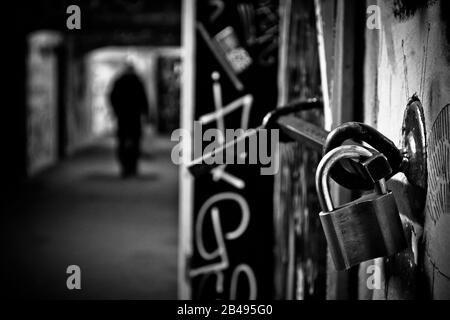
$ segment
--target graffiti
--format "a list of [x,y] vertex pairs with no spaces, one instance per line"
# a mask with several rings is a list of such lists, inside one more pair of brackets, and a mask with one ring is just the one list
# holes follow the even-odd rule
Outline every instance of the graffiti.
[[233,300],[237,299],[237,291],[239,275],[242,273],[246,275],[247,277],[250,288],[250,291],[249,300],[255,300],[257,295],[257,291],[256,280],[255,276],[252,270],[248,265],[242,264],[238,266],[237,266],[234,271],[232,276],[230,294],[230,299]]
[[[224,271],[230,268],[230,264],[226,245],[224,241],[231,241],[239,239],[247,230],[250,220],[250,209],[245,199],[240,195],[233,193],[223,193],[214,196],[207,200],[200,209],[195,226],[195,244],[201,258],[207,261],[219,260],[217,262],[191,270],[190,277],[194,278],[202,275],[206,276],[205,280],[212,275],[216,275],[216,289],[217,293],[223,293],[225,280]],[[241,275],[245,275],[250,288],[249,299],[256,300],[257,292],[257,286],[255,274],[251,268],[245,264],[239,264],[233,271],[230,283],[230,299],[236,299],[239,280]],[[235,230],[225,233],[223,232],[220,217],[220,212],[217,204],[224,201],[234,201],[239,205],[241,216],[240,222]],[[211,215],[212,228],[214,233],[214,238],[218,247],[212,251],[208,251],[205,246],[203,235],[205,221],[207,214]]]
[[450,105],[447,105],[442,111],[438,117],[432,129],[432,132],[429,141],[428,161],[429,179],[428,184],[429,188],[427,198],[427,213],[435,225],[437,224],[442,215],[450,215],[450,169],[449,165],[450,161]]
[[[259,123],[277,102],[276,87],[276,68],[267,68],[266,64],[276,60],[278,56],[277,46],[270,46],[278,41],[278,3],[271,0],[257,0],[229,2],[222,0],[205,0],[203,5],[198,7],[195,28],[199,44],[196,48],[196,70],[200,72],[195,97],[196,107],[193,111],[194,124],[182,139],[189,142],[193,152],[183,160],[190,161],[189,168],[203,164],[209,167],[194,174],[192,246],[192,259],[187,263],[191,266],[187,271],[193,299],[262,299],[271,297],[272,283],[270,279],[273,267],[270,259],[273,240],[267,235],[271,229],[271,177],[261,177],[274,174],[262,170],[276,170],[276,162],[271,160],[276,156],[279,140],[278,131],[263,128],[249,129],[250,125]],[[247,28],[243,28],[241,12],[244,7],[249,9],[247,17]],[[177,157],[184,154],[177,148],[173,154]],[[250,209],[259,214],[250,220]]]
[[[222,90],[220,83],[220,75],[217,71],[212,74],[213,86],[213,94],[214,98],[215,112],[203,116],[198,120],[204,125],[216,121],[217,127],[221,133],[221,144],[225,144],[225,116],[242,107],[241,127],[245,132],[248,128],[250,113],[253,102],[253,97],[249,95],[244,96],[223,107]],[[222,165],[212,171],[213,179],[216,182],[222,180],[239,189],[244,189],[246,185],[244,181],[226,172],[227,165]],[[241,159],[246,157],[246,153],[242,153],[238,155]]]
[[225,5],[224,1],[220,0],[210,0],[209,3],[210,6],[215,8],[215,9],[212,14],[211,14],[209,19],[211,23],[215,22],[223,13],[224,11]]
[[229,26],[219,32],[214,38],[215,40],[223,51],[225,56],[235,72],[239,74],[243,72],[250,67],[252,63],[252,59],[248,53],[240,44],[236,33],[233,27]]
[[57,57],[54,51],[60,42],[60,38],[56,33],[42,32],[38,32],[30,36],[29,40],[29,54],[27,58],[27,65],[29,76],[27,84],[27,142],[27,170],[28,174],[33,175],[52,164],[57,160],[57,108],[57,82]]
[[243,30],[245,42],[248,47],[255,47],[259,53],[257,59],[260,65],[265,66],[269,66],[275,63],[277,59],[278,41],[278,35],[279,31],[278,22],[278,11],[271,1],[266,1],[257,1],[257,4],[247,3],[239,4],[237,8]]

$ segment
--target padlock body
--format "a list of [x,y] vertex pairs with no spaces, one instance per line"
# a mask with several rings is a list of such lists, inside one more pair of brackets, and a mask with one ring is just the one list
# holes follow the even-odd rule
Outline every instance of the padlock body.
[[393,194],[380,195],[375,193],[364,197],[328,213],[321,212],[320,217],[321,221],[326,237],[329,248],[337,270],[344,270],[363,262],[381,257],[391,256],[406,249],[407,244],[398,210]]

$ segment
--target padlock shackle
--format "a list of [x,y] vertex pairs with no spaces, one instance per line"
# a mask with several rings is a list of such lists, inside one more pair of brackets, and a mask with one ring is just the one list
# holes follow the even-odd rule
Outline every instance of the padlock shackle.
[[[329,182],[330,172],[338,162],[345,159],[366,158],[373,156],[372,152],[363,147],[354,145],[349,145],[337,148],[327,153],[321,161],[317,169],[316,176],[316,187],[321,207],[324,212],[331,212],[335,210],[335,207],[330,193]],[[380,180],[380,189],[385,191],[385,182]]]
[[[398,149],[394,142],[385,136],[380,132],[374,128],[366,124],[357,122],[349,122],[340,126],[331,132],[328,136],[323,149],[323,155],[327,154],[330,151],[343,145],[345,141],[352,139],[356,141],[368,143],[367,144],[386,156],[393,171],[389,178],[401,171],[401,167],[403,160],[403,156],[402,151]],[[341,164],[337,164],[330,173],[330,176],[339,184],[347,188],[352,189],[370,190],[372,186],[370,181],[368,181],[359,175],[344,169]]]

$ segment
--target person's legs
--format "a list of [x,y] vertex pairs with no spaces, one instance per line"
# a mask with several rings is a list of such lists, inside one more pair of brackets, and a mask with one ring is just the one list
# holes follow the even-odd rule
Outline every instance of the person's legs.
[[127,138],[124,138],[123,153],[123,160],[122,175],[124,178],[133,176],[136,174],[134,166],[133,155],[133,139],[129,137],[125,137]]
[[124,179],[125,178],[135,175],[135,171],[133,163],[133,139],[130,134],[126,134],[126,131],[122,129],[123,130],[118,130],[117,139],[117,157],[119,162],[121,175]]
[[118,139],[118,156],[121,166],[122,177],[126,178],[129,177],[136,176],[138,173],[138,163],[141,152],[141,136],[142,138],[140,123],[137,123],[133,126],[129,126],[123,127],[119,130]]
[[132,137],[134,138],[130,139],[130,143],[129,148],[130,146],[129,153],[129,165],[130,171],[133,175],[137,175],[138,173],[138,165],[140,154],[140,137]]
[[127,144],[126,137],[118,133],[117,138],[117,156],[120,168],[121,175],[124,176],[126,175],[127,159]]

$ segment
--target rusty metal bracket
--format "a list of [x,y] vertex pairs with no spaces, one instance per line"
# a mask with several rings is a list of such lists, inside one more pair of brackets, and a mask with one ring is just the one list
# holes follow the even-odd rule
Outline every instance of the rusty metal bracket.
[[280,108],[278,108],[266,115],[263,121],[263,127],[267,129],[280,129],[282,133],[280,137],[281,142],[303,142],[310,145],[310,147],[320,150],[323,146],[329,133],[329,132],[315,125],[295,116],[296,113],[311,110],[323,108],[323,101],[316,99],[311,99],[307,100],[299,100]]
[[427,158],[427,143],[425,117],[423,107],[417,95],[414,95],[411,99],[406,109],[402,129],[402,141],[403,161],[401,166],[401,170],[406,176],[409,182],[413,185],[421,188],[427,190],[428,177]]
[[[395,143],[386,137],[374,128],[366,124],[354,122],[345,123],[330,133],[324,146],[323,154],[325,155],[332,150],[343,145],[346,141],[351,139],[356,143],[366,143],[386,156],[393,171],[388,179],[401,172],[404,173],[411,185],[423,189],[426,194],[427,184],[427,165],[425,120],[423,108],[416,94],[410,100],[405,111],[402,129],[402,139],[400,148],[397,147]],[[372,185],[369,179],[360,173],[348,169],[338,164],[330,174],[333,179],[339,184],[347,188],[352,189],[370,190]]]

